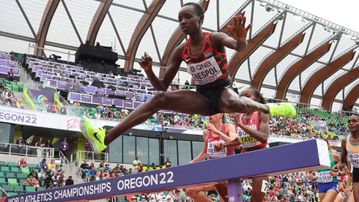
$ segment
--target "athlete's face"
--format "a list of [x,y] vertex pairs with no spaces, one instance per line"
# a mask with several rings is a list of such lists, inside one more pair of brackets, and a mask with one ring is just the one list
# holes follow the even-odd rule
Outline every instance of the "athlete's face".
[[246,88],[244,89],[239,92],[240,96],[248,97],[249,98],[253,100],[256,100],[256,97],[252,89],[248,88]]
[[348,125],[350,132],[354,133],[359,131],[359,116],[355,115],[353,115],[349,117],[348,121]]
[[222,120],[223,114],[219,114],[221,113],[209,116],[209,122],[213,124],[220,122]]
[[187,35],[200,29],[201,29],[202,20],[200,16],[198,16],[193,6],[192,5],[189,5],[182,7],[178,15],[178,18],[180,25],[181,30]]

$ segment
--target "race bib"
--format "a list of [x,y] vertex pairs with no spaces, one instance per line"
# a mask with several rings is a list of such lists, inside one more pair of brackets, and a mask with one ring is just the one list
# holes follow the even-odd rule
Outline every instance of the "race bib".
[[321,183],[328,183],[333,181],[333,176],[330,175],[330,172],[332,171],[326,171],[322,172],[318,172],[318,182]]
[[[262,143],[253,137],[244,132],[242,129],[238,128],[237,133],[239,137],[238,138],[238,139],[242,146],[242,148],[246,149],[254,147],[261,144]],[[248,126],[252,128],[254,127],[252,126]]]
[[358,153],[352,154],[354,153],[349,153],[349,158],[351,162],[351,165],[356,168],[359,168],[359,155]]
[[220,151],[215,150],[215,145],[220,143],[224,143],[224,141],[222,140],[218,141],[216,141],[208,142],[207,153],[208,157],[212,159],[215,158],[219,158],[228,156],[227,155],[227,149],[225,146],[223,149],[219,150]]
[[213,56],[201,62],[193,64],[187,64],[187,72],[192,75],[192,77],[196,85],[204,85],[216,81],[222,74],[221,70],[216,61],[214,57]]

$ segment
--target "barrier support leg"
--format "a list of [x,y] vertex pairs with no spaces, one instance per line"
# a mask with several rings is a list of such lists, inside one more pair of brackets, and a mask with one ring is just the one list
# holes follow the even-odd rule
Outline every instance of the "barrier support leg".
[[232,179],[228,180],[228,201],[231,202],[243,202],[243,195],[241,181],[240,179]]

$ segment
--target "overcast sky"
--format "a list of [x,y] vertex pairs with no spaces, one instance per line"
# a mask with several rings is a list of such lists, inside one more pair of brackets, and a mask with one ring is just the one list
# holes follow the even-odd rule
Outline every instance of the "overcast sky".
[[359,32],[359,21],[358,23],[359,15],[359,0],[342,0],[338,1],[330,0],[278,0],[280,1],[320,17],[353,30]]

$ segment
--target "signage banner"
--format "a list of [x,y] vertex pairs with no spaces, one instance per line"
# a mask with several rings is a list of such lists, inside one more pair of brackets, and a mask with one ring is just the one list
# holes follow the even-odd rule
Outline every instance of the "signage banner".
[[[81,117],[45,112],[9,107],[0,105],[0,122],[7,123],[22,125],[54,129],[80,132],[80,126]],[[195,134],[202,135],[202,130],[197,130],[182,128],[178,128],[166,127],[165,130],[169,132],[183,133],[190,134]],[[110,126],[114,126],[119,122],[106,120],[91,119],[91,122],[97,127]],[[132,128],[134,129],[156,131],[162,131],[162,126],[157,126],[144,124],[141,124]],[[188,133],[189,130],[192,133]]]

